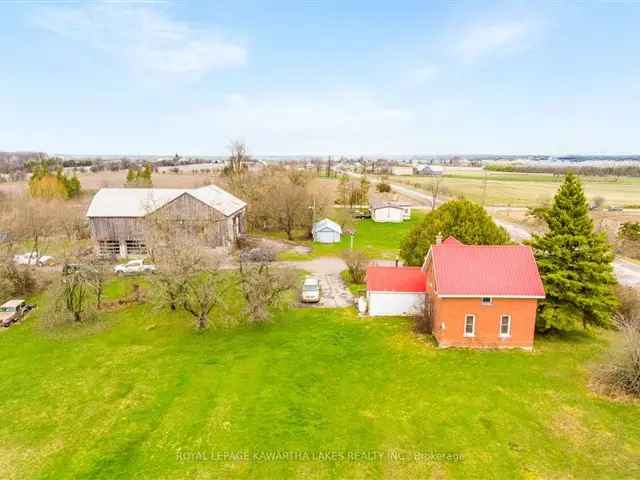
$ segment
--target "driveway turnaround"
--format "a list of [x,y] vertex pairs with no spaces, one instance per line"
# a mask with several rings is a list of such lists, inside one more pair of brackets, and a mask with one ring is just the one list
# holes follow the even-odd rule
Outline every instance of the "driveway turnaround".
[[321,300],[316,304],[308,304],[321,307],[334,308],[348,307],[354,305],[354,299],[352,294],[346,287],[339,274],[347,268],[345,263],[342,259],[335,257],[322,257],[308,261],[294,261],[278,262],[278,264],[306,271],[315,277],[319,279],[321,288]]

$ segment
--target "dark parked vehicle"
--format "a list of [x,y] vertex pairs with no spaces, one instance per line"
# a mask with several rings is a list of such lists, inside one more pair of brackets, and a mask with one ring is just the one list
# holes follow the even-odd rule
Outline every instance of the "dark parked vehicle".
[[352,216],[357,219],[362,219],[371,218],[371,214],[370,210],[360,211],[362,210],[357,210],[353,212],[352,211]]
[[27,304],[24,300],[18,299],[8,301],[1,306],[0,307],[0,326],[7,327],[21,319],[24,315],[34,308],[34,305]]

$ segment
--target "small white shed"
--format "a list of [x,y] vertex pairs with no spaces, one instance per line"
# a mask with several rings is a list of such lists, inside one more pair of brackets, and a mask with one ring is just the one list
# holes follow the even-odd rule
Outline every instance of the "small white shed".
[[403,204],[395,202],[377,202],[379,203],[374,203],[370,206],[371,218],[376,222],[392,222],[399,223],[411,217],[411,207],[407,204]]
[[337,223],[326,218],[314,224],[312,233],[314,241],[320,243],[337,243],[341,241],[342,228]]

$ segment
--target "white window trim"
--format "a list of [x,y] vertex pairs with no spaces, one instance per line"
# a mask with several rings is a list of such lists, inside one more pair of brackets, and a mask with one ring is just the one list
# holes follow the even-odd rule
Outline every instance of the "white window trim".
[[[493,298],[491,297],[482,297],[481,300],[481,304],[487,306],[488,306],[492,305],[493,301]],[[488,298],[489,300],[489,302],[484,302],[485,298]]]
[[[512,325],[512,318],[510,314],[501,314],[499,318],[499,337],[503,338],[507,338],[511,337]],[[504,317],[508,317],[508,333],[503,335],[502,330],[502,321]]]
[[[475,337],[476,327],[476,315],[474,314],[465,314],[464,321],[463,331],[464,337]],[[468,317],[472,317],[473,319],[473,324],[472,322],[473,329],[472,333],[467,333],[467,321]]]

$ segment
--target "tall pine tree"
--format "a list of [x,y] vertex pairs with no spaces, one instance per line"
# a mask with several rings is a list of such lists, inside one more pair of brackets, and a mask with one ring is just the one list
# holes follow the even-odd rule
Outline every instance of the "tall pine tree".
[[613,287],[616,283],[611,263],[614,257],[604,233],[595,232],[593,222],[589,215],[587,202],[581,183],[575,175],[568,174],[554,199],[552,207],[543,215],[549,229],[543,236],[535,235],[531,242],[544,284],[547,298],[541,303],[538,318],[538,328],[543,329],[555,328],[562,329],[573,329],[580,321],[585,328],[589,325],[596,325],[606,327],[611,325],[611,315],[616,305]]

